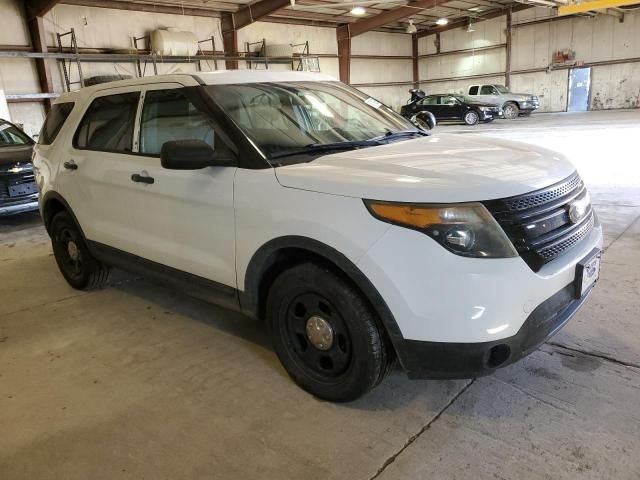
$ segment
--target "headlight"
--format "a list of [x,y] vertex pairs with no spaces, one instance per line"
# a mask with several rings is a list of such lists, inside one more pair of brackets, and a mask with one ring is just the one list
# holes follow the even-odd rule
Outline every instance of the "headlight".
[[496,107],[479,107],[479,110],[485,112],[491,111]]
[[500,226],[482,204],[478,203],[456,204],[416,204],[396,203],[365,200],[365,204],[372,215],[378,219],[396,225],[417,230],[427,235],[455,254],[469,257],[490,258],[504,258],[517,257],[518,253]]

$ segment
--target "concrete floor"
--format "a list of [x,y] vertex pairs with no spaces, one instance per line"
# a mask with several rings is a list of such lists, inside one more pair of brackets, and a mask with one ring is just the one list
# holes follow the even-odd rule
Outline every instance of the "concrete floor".
[[174,479],[186,478],[299,479],[539,479],[639,479],[640,475],[640,165],[638,158],[640,110],[631,111],[541,115],[471,128],[449,125],[438,130],[513,138],[562,150],[576,163],[590,187],[596,208],[606,228],[606,246],[600,283],[587,304],[559,335],[521,362],[486,378],[462,381],[408,381],[399,370],[366,398],[348,405],[335,405],[315,400],[292,383],[279,364],[260,323],[120,273],[109,288],[88,294],[70,289],[57,271],[44,230],[35,214],[0,221],[0,479],[106,479],[123,478]]

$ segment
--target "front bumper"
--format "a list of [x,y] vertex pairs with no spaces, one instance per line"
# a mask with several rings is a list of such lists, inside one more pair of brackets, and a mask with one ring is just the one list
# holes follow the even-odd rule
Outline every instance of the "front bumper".
[[26,201],[28,202],[6,205],[0,203],[0,217],[7,216],[38,210],[38,203],[37,199]]
[[511,364],[521,359],[536,349],[543,343],[557,333],[574,315],[585,301],[592,289],[579,299],[574,299],[575,285],[571,283],[541,304],[532,312],[517,333],[510,337],[494,341],[474,343],[452,343],[405,340],[396,345],[408,376],[413,379],[444,379],[471,378],[491,374],[497,369]]
[[502,112],[497,109],[493,110],[479,110],[479,112],[480,120],[483,121],[492,120],[497,118],[501,116]]
[[521,258],[487,259],[466,258],[451,253],[422,233],[393,225],[356,264],[372,283],[388,307],[394,322],[385,324],[402,365],[412,378],[457,378],[481,375],[523,357],[564,325],[582,303],[571,296],[576,274],[576,265],[602,244],[602,230],[599,224],[581,242],[535,272]]
[[539,101],[526,101],[524,102],[520,102],[519,106],[520,110],[521,111],[530,112],[535,110],[539,108],[540,104],[539,105]]

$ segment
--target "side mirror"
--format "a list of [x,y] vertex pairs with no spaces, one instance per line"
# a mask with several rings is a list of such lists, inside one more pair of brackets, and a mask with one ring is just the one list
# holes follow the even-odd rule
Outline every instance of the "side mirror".
[[430,112],[426,111],[421,111],[411,117],[410,121],[415,125],[423,130],[427,131],[433,129],[436,125],[436,119],[434,115]]
[[226,151],[223,147],[215,150],[203,140],[178,140],[165,142],[162,146],[160,155],[162,168],[177,170],[195,170],[204,168],[210,166],[234,166],[236,162],[232,155]]

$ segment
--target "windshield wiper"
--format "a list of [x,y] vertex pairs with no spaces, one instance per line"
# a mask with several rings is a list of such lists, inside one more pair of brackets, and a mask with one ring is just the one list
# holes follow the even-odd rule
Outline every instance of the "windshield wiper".
[[367,147],[382,145],[382,143],[379,138],[360,141],[349,141],[321,144],[310,144],[303,147],[281,150],[271,154],[269,158],[273,159],[302,154],[311,154],[329,151],[346,150]]
[[388,141],[401,138],[419,136],[430,136],[427,132],[415,129],[417,130],[404,130],[393,132],[389,131],[383,135],[371,138],[369,141]]

